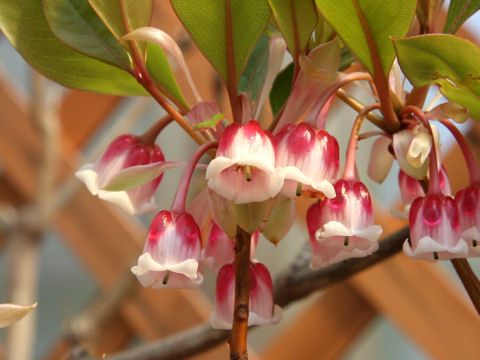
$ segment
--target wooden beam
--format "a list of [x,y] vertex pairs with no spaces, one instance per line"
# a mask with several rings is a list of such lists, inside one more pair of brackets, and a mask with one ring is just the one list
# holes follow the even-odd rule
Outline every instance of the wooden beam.
[[345,351],[376,315],[376,310],[362,297],[346,283],[341,283],[330,288],[315,301],[300,312],[270,343],[262,355],[262,360],[288,360],[292,359],[313,360],[321,358],[323,360],[332,360],[340,358]]

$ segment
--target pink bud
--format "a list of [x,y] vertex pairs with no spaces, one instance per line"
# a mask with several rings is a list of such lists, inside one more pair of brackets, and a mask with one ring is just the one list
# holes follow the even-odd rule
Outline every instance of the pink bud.
[[460,222],[459,215],[454,199],[448,196],[440,195],[428,195],[425,197],[419,197],[415,199],[411,206],[409,215],[410,231],[410,239],[405,241],[403,247],[403,251],[408,255],[414,258],[433,261],[440,259],[449,259],[467,257],[468,249],[467,243],[461,238]]
[[297,194],[297,184],[303,184],[303,190],[309,190],[318,191],[324,193],[327,197],[331,198],[336,195],[331,182],[337,179],[339,168],[339,147],[336,139],[324,130],[318,130],[305,123],[301,123],[297,125],[288,124],[282,128],[276,136],[278,147],[276,166],[286,180],[282,189],[282,193],[286,196],[293,198]]
[[150,212],[156,209],[153,197],[156,190],[162,178],[163,174],[143,185],[124,191],[113,191],[105,190],[108,186],[111,180],[122,171],[140,166],[164,161],[164,157],[162,152],[158,145],[150,146],[139,141],[138,138],[131,134],[126,134],[118,137],[111,142],[103,156],[97,160],[94,164],[86,164],[75,174],[80,180],[84,182],[90,192],[100,198],[116,204],[131,214]]
[[[217,272],[223,265],[234,262],[235,257],[235,253],[234,249],[235,239],[230,239],[224,231],[212,220],[207,239],[202,254],[202,264],[207,268],[215,272]],[[251,245],[251,260],[254,256],[258,240],[258,230],[252,234]]]
[[276,195],[279,191],[283,183],[282,177],[278,175],[275,166],[275,145],[271,134],[261,128],[257,121],[252,120],[244,124],[233,123],[226,128],[219,142],[216,158],[208,166],[206,176],[208,180],[208,186],[221,196],[238,204],[263,201]]
[[[281,308],[273,303],[273,287],[271,277],[269,271],[263,264],[250,262],[250,286],[249,311],[248,326],[254,325],[275,324],[280,320],[282,312]],[[220,269],[217,279],[215,311],[212,313],[210,321],[213,328],[222,329],[231,329],[234,310],[235,270],[234,264],[227,264]]]
[[462,232],[462,238],[469,244],[469,256],[480,256],[480,184],[475,184],[459,191],[455,196],[455,200],[459,213],[460,228]]
[[143,254],[139,257],[137,265],[132,267],[132,271],[137,277],[142,286],[146,287],[151,286],[158,289],[163,288],[192,288],[200,285],[204,277],[197,271],[201,250],[201,233],[192,216],[188,213],[173,214],[169,211],[163,210],[155,216],[150,227]]
[[378,225],[374,225],[373,208],[368,190],[363,183],[356,181],[348,181],[341,179],[334,185],[337,196],[332,199],[326,199],[320,200],[309,208],[307,215],[307,221],[313,253],[311,265],[312,269],[316,269],[353,257],[362,257],[370,254],[378,249],[378,241],[383,229]]

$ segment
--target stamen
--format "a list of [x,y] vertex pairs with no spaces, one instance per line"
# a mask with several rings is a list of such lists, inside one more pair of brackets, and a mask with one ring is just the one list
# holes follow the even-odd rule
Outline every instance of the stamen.
[[170,272],[171,271],[167,270],[163,279],[162,283],[163,285],[167,285],[169,279],[170,273]]
[[250,165],[247,165],[244,167],[245,171],[246,179],[249,183],[250,182],[252,178],[251,177],[251,169]]
[[349,244],[349,236],[345,236],[344,241],[344,246],[348,246]]
[[296,195],[297,197],[302,195],[302,183],[298,182],[297,181],[297,186]]
[[433,252],[433,256],[436,261],[437,259],[438,261],[439,257],[437,252]]

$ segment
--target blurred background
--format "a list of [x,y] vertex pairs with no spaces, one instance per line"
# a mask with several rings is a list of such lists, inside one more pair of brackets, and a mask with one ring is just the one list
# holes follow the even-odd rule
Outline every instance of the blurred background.
[[[35,74],[0,33],[0,302],[10,302],[13,296],[38,302],[38,308],[15,328],[0,329],[0,359],[23,360],[13,354],[29,359],[65,359],[72,349],[87,349],[97,356],[118,351],[179,332],[194,325],[208,321],[215,290],[215,274],[207,273],[202,289],[189,291],[142,289],[128,270],[141,253],[151,215],[134,218],[117,208],[90,195],[72,173],[84,163],[94,161],[113,138],[123,133],[139,134],[163,115],[163,110],[150,98],[127,98],[83,92],[63,88]],[[278,325],[257,328],[249,333],[251,359],[430,359],[480,359],[480,321],[448,262],[433,264],[413,261],[400,254],[324,291],[318,292],[284,309],[284,318]],[[203,98],[217,100],[225,110],[226,95],[209,64],[190,41],[166,1],[156,0],[154,25],[171,34],[184,49],[187,62]],[[298,220],[288,235],[277,247],[261,238],[256,257],[268,266],[273,278],[290,263],[307,241],[304,216],[310,201],[302,200],[297,203]],[[361,141],[357,156],[361,178],[366,182],[376,202],[378,221],[388,235],[405,224],[390,217],[390,208],[398,201],[397,168],[393,168],[388,178],[380,185],[367,181],[366,170],[372,140]],[[166,128],[157,141],[168,160],[187,161],[196,146],[175,123]],[[467,184],[466,168],[460,153],[452,144],[448,134],[442,132],[443,156],[454,192]],[[328,116],[337,120],[327,124],[327,129],[338,137],[343,155],[355,113],[339,102]],[[160,209],[169,208],[182,170],[169,170],[164,176],[156,198]],[[476,154],[480,153],[480,127],[469,123],[462,127]],[[478,16],[473,16],[459,35],[478,43]],[[223,345],[195,357],[199,359],[228,359],[228,346]],[[352,87],[347,90],[366,104],[369,100],[359,88]],[[191,189],[192,194],[203,185],[203,179],[197,177]],[[479,274],[480,262],[474,259],[470,263]],[[19,353],[12,353],[8,346],[20,348]]]

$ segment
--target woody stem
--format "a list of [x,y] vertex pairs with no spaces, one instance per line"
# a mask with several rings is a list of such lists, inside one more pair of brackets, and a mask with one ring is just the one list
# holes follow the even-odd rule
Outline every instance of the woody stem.
[[235,245],[235,289],[234,310],[230,343],[230,360],[248,360],[247,345],[247,336],[249,309],[250,279],[250,256],[251,234],[243,230],[241,227],[237,226],[237,231]]

